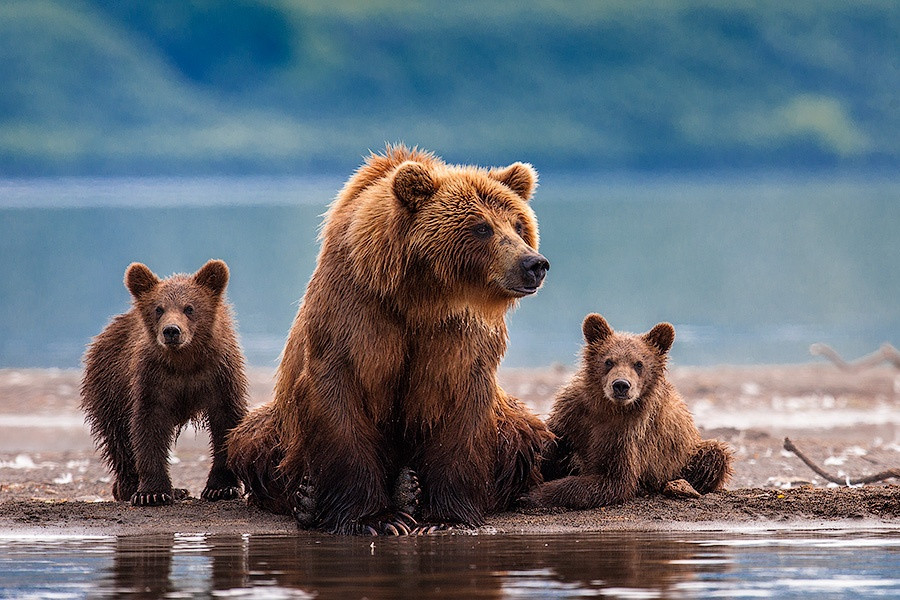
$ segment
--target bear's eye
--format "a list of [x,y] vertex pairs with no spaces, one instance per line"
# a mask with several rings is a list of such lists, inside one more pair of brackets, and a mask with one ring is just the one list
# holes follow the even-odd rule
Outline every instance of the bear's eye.
[[164,311],[163,307],[159,306],[157,306],[155,310],[156,315],[157,317],[161,317],[164,313]]
[[193,315],[194,311],[193,307],[189,305],[185,307],[183,311],[185,315],[189,316],[189,317]]
[[520,220],[515,225],[515,230],[517,234],[519,237],[523,237],[524,233],[524,227]]
[[476,237],[483,239],[487,239],[493,234],[493,230],[489,224],[485,223],[480,223],[473,228],[473,232]]
[[611,359],[606,359],[605,364],[606,368],[612,368],[614,365],[614,361]]
[[639,361],[634,364],[634,369],[639,376],[642,372],[644,367],[643,362]]

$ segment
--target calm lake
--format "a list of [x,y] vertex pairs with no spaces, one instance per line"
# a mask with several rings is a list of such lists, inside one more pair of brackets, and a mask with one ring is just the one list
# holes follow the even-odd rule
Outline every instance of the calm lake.
[[[510,341],[505,366],[573,364],[581,343],[580,323],[587,312],[602,312],[616,329],[644,331],[663,319],[676,325],[677,337],[672,353],[675,364],[809,362],[808,344],[825,341],[849,358],[873,351],[883,342],[900,343],[900,179],[884,177],[622,178],[544,175],[533,204],[541,226],[541,251],[552,263],[544,288],[509,315]],[[128,309],[129,296],[122,284],[123,271],[131,261],[144,262],[160,275],[197,270],[209,257],[225,259],[233,271],[228,293],[237,313],[242,343],[252,365],[274,365],[315,262],[321,216],[343,179],[253,178],[205,179],[74,179],[0,180],[0,367],[77,367],[85,345],[115,314]]]
[[895,598],[900,596],[900,538],[897,531],[817,532],[760,532],[755,534],[669,533],[610,533],[528,536],[503,535],[449,536],[391,539],[353,538],[319,535],[221,535],[185,534],[141,536],[0,536],[0,596],[19,598],[235,598],[402,599],[459,598],[534,599],[602,597],[633,599],[672,598]]

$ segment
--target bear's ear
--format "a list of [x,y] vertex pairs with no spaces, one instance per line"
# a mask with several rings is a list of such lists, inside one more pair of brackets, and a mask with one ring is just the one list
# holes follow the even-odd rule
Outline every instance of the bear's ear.
[[210,260],[194,274],[193,279],[197,284],[210,290],[217,296],[221,294],[225,289],[227,285],[229,277],[229,270],[225,262],[221,260]]
[[160,280],[147,266],[141,263],[132,263],[126,270],[124,279],[125,285],[135,299],[154,289]]
[[410,211],[415,211],[437,191],[438,185],[428,168],[419,162],[407,161],[400,165],[395,173],[392,186],[395,195]]
[[494,179],[505,185],[524,200],[528,201],[530,200],[537,185],[538,177],[536,170],[528,163],[517,162],[505,168],[501,169],[492,169],[488,174]]
[[612,335],[613,331],[605,319],[600,315],[595,313],[591,313],[584,319],[582,328],[584,337],[587,343],[591,344],[602,341]]
[[647,333],[643,335],[644,339],[658,350],[662,355],[666,354],[673,344],[675,337],[675,329],[670,323],[664,322],[656,325]]

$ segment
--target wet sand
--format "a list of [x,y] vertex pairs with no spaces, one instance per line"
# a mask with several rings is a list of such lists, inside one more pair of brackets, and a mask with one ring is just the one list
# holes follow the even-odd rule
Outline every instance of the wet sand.
[[[625,504],[588,511],[546,511],[512,512],[491,516],[478,533],[508,532],[525,533],[618,530],[732,530],[766,528],[900,528],[900,481],[893,479],[881,484],[849,488],[827,483],[781,446],[786,435],[817,464],[840,477],[868,475],[900,466],[900,371],[886,365],[857,372],[844,372],[829,364],[743,367],[673,367],[670,375],[692,410],[704,436],[726,440],[735,451],[735,475],[725,491],[697,499],[639,498]],[[74,370],[6,370],[0,370],[0,530],[57,534],[129,534],[182,532],[235,533],[284,533],[297,531],[291,519],[250,508],[241,501],[210,503],[192,498],[169,507],[139,508],[112,501],[109,475],[95,451],[78,407],[79,372]],[[543,415],[549,410],[555,391],[572,373],[561,366],[538,369],[500,371],[503,387]],[[171,458],[172,482],[197,496],[202,489],[209,466],[206,433],[189,428],[181,434]],[[261,404],[271,397],[273,370],[252,369],[251,405]]]

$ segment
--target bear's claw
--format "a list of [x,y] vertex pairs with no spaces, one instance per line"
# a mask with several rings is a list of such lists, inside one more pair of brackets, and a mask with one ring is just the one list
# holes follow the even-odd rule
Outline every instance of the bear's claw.
[[419,536],[424,535],[430,535],[438,533],[448,533],[455,529],[453,525],[446,523],[442,523],[438,524],[425,524],[416,527],[410,531],[410,535],[415,535]]
[[401,536],[410,535],[418,525],[414,518],[403,512],[383,514],[379,516],[351,522],[337,528],[333,533],[348,535],[361,535],[378,536],[382,535],[395,536]]
[[241,494],[239,487],[229,486],[222,488],[208,488],[204,489],[201,495],[201,498],[208,501],[229,500],[240,498]]
[[131,504],[134,506],[154,506],[169,505],[173,503],[173,495],[170,493],[159,492],[155,493],[149,492],[136,492],[131,498]]
[[173,502],[187,499],[190,496],[188,490],[183,488],[174,488],[169,492],[135,492],[131,497],[130,501],[133,506],[154,506],[171,505]]

